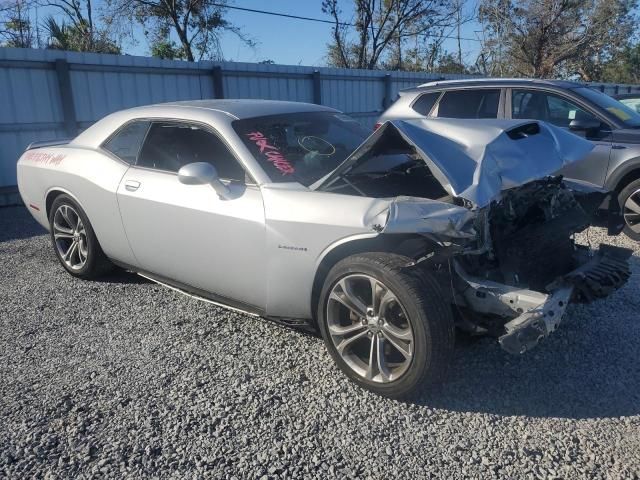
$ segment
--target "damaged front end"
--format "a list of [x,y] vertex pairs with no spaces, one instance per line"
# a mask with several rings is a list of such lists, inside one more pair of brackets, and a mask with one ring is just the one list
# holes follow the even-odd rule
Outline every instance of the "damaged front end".
[[630,274],[627,260],[632,250],[602,244],[596,252],[586,246],[577,244],[573,236],[593,224],[597,208],[610,194],[592,190],[582,191],[573,190],[558,176],[529,183],[503,193],[502,197],[487,207],[486,224],[489,242],[485,252],[471,255],[465,254],[457,256],[452,260],[455,272],[455,302],[462,312],[461,326],[474,333],[496,333],[502,347],[510,353],[523,353],[537,345],[540,340],[555,330],[570,302],[588,302],[607,296],[626,282]]
[[588,302],[606,296],[624,284],[630,275],[627,261],[631,250],[602,245],[597,251],[576,243],[574,235],[593,225],[601,225],[602,205],[608,206],[605,216],[609,225],[609,234],[619,234],[623,224],[615,196],[590,185],[564,179],[555,173],[581,159],[594,148],[590,142],[545,122],[425,119],[419,120],[386,122],[335,170],[320,181],[314,188],[345,194],[388,199],[385,210],[372,212],[366,216],[373,230],[383,235],[417,235],[428,242],[414,257],[416,264],[443,273],[442,286],[451,292],[451,302],[458,313],[458,326],[475,334],[495,334],[504,349],[512,353],[522,353],[530,349],[556,328],[568,304],[575,301]]

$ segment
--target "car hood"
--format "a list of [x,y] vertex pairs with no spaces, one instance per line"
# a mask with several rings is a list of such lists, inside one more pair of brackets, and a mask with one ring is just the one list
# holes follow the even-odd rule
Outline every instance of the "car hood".
[[592,143],[567,131],[544,122],[508,120],[421,119],[417,120],[394,120],[386,122],[367,139],[337,168],[310,188],[321,189],[368,158],[384,150],[391,151],[408,143],[425,162],[434,176],[448,193],[467,200],[477,207],[483,207],[500,196],[501,192],[556,173],[560,169],[585,157],[594,147]]

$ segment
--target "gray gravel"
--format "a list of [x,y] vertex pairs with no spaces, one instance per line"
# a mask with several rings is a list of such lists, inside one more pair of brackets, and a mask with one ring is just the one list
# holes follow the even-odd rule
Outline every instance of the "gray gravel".
[[[336,370],[320,339],[190,299],[125,272],[94,282],[78,281],[64,272],[55,259],[47,237],[22,208],[0,208],[0,476],[54,478],[70,477],[253,478],[368,478],[640,478],[640,248],[621,236],[613,242],[637,248],[632,260],[634,275],[628,285],[604,302],[571,307],[559,331],[528,355],[516,357],[504,353],[492,339],[459,339],[449,382],[436,392],[425,392],[419,402],[407,403],[386,400],[355,387]],[[591,243],[606,240],[601,230],[590,230]]]

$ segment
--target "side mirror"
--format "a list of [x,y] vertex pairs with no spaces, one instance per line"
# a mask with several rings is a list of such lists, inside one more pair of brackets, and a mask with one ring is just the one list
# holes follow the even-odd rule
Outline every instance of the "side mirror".
[[195,162],[184,165],[178,172],[178,178],[180,182],[186,185],[203,185],[207,184],[211,185],[221,198],[226,198],[229,194],[229,189],[220,180],[217,172],[214,166],[206,162]]
[[569,129],[575,131],[584,131],[586,132],[600,130],[601,122],[595,119],[573,119],[569,125]]

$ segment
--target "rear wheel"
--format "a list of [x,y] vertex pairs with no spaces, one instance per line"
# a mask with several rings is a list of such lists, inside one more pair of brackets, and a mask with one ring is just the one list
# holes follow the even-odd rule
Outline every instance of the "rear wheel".
[[618,198],[623,214],[625,222],[624,233],[630,238],[637,241],[640,241],[640,179],[639,179],[632,182],[621,191]]
[[63,267],[71,274],[77,277],[88,279],[96,277],[111,269],[112,265],[101,249],[91,225],[85,213],[75,200],[66,194],[62,194],[55,198],[51,208],[49,218],[51,240],[56,254]]
[[404,268],[410,261],[407,257],[385,253],[369,253],[350,256],[336,264],[328,274],[321,296],[318,315],[320,329],[329,353],[347,376],[361,386],[387,397],[398,398],[410,396],[422,385],[434,383],[442,379],[447,371],[454,344],[454,330],[450,307],[443,298],[438,285],[428,272]]

